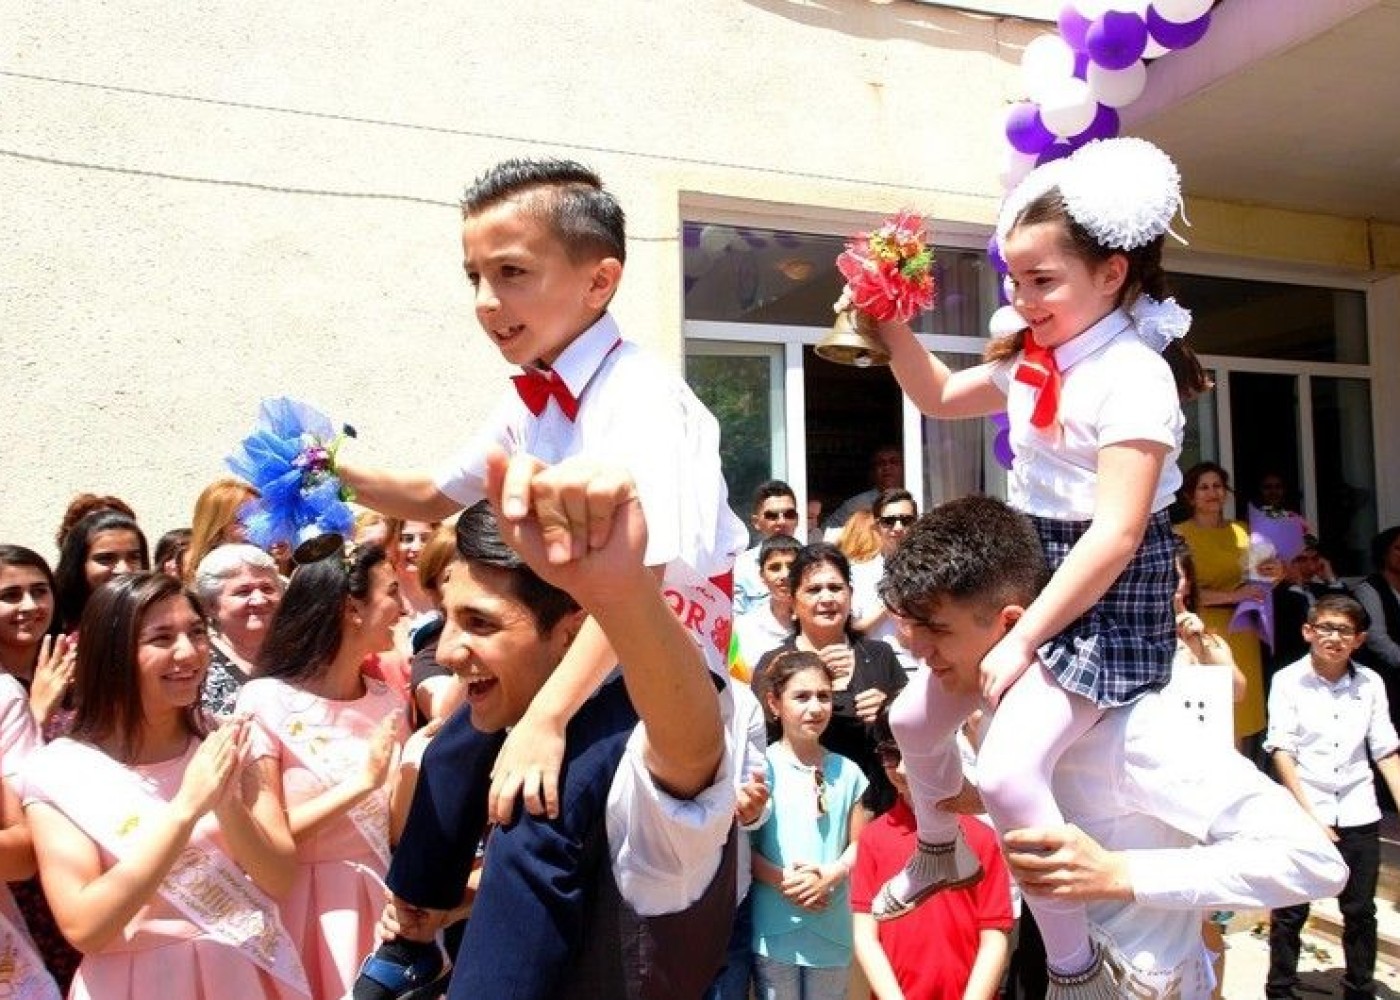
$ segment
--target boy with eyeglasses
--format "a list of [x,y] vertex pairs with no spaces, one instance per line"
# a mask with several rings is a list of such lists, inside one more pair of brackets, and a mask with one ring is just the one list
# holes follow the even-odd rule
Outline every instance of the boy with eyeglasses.
[[795,536],[798,524],[798,510],[795,492],[786,482],[775,479],[759,484],[754,493],[750,522],[759,542],[736,557],[733,570],[733,592],[734,612],[736,616],[751,611],[768,596],[768,589],[762,578],[760,563],[760,547],[764,540],[778,535]]
[[[1361,604],[1349,596],[1329,595],[1316,600],[1302,629],[1310,653],[1276,674],[1268,703],[1269,727],[1265,746],[1272,754],[1278,776],[1308,814],[1323,827],[1349,867],[1348,880],[1337,898],[1343,919],[1343,996],[1349,1000],[1375,998],[1373,976],[1377,951],[1376,892],[1380,859],[1379,808],[1369,763],[1372,759],[1393,795],[1400,795],[1400,739],[1390,719],[1384,681],[1373,671],[1351,660],[1364,641],[1369,619]],[[1272,910],[1270,933],[1270,967],[1265,991],[1268,998],[1296,998],[1300,935],[1309,913],[1309,903]]]

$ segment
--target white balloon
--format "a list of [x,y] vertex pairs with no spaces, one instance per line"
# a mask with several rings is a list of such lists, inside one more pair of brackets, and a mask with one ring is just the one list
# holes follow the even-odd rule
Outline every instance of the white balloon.
[[1084,131],[1092,123],[1097,111],[1097,103],[1085,81],[1072,77],[1062,81],[1049,91],[1040,102],[1042,121],[1051,132],[1062,138],[1070,138]]
[[725,227],[710,225],[702,228],[699,240],[699,245],[702,250],[709,253],[719,253],[726,249],[733,234]]
[[1007,144],[1004,151],[1002,164],[998,174],[998,178],[1004,190],[1009,190],[1015,187],[1035,167],[1036,156],[1023,153]]
[[1038,101],[1043,94],[1065,79],[1072,77],[1075,59],[1074,52],[1065,41],[1056,34],[1046,34],[1038,37],[1028,44],[1023,53],[1021,64],[1023,80],[1028,96]]
[[1090,21],[1095,20],[1108,10],[1108,0],[1073,0],[1073,5],[1082,16]]
[[1152,60],[1160,57],[1171,51],[1157,42],[1149,33],[1145,49],[1142,58],[1146,60]]
[[1099,103],[1115,108],[1121,108],[1130,104],[1140,96],[1145,88],[1147,77],[1146,66],[1141,60],[1122,70],[1109,70],[1101,67],[1090,60],[1087,72],[1087,83],[1091,92]]
[[1129,13],[1144,17],[1150,0],[1109,0],[1105,5],[1107,10]]
[[1179,23],[1187,23],[1197,20],[1210,10],[1215,0],[1151,0],[1151,5],[1158,15],[1168,21]]

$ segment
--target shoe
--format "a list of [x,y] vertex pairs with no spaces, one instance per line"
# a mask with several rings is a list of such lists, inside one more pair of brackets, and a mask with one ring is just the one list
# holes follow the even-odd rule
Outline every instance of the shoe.
[[381,946],[366,958],[360,969],[351,993],[352,1000],[435,1000],[445,991],[449,970],[437,945],[395,941]]
[[969,886],[979,881],[983,874],[982,866],[959,832],[953,841],[933,845],[919,840],[915,853],[904,868],[904,873],[915,888],[907,897],[900,897],[892,887],[894,879],[886,882],[872,903],[871,914],[876,921],[881,922],[896,919],[909,913],[921,903],[939,891]]
[[1093,960],[1088,968],[1077,974],[1065,976],[1049,970],[1046,1000],[1118,1000],[1128,997],[1150,1000],[1168,1000],[1182,995],[1184,965],[1150,974],[1145,973],[1133,966],[1104,935],[1095,930],[1091,931]]

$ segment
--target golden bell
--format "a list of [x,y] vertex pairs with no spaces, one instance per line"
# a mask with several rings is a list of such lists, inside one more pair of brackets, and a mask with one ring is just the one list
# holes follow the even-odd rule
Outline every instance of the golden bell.
[[891,357],[875,333],[875,321],[865,314],[854,310],[846,310],[838,313],[832,329],[815,348],[815,353],[825,360],[844,365],[863,368],[888,365]]

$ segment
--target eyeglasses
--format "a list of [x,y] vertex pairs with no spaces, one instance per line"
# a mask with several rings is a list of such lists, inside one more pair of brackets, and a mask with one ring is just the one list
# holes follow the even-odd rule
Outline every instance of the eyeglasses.
[[824,816],[828,814],[827,783],[822,769],[818,767],[813,770],[817,810],[819,815]]
[[878,743],[875,747],[875,752],[880,762],[883,767],[893,768],[898,766],[902,759],[902,753],[896,741],[892,740],[886,740]]
[[780,520],[788,520],[795,521],[798,516],[796,508],[773,511],[775,510],[766,510],[761,513],[764,520],[772,522]]
[[1357,630],[1351,626],[1328,623],[1310,624],[1313,633],[1323,637],[1336,637],[1344,639],[1350,639],[1355,637]]
[[895,515],[882,515],[878,518],[878,522],[884,527],[889,528],[896,526],[909,527],[917,520],[916,516],[911,514],[897,514]]

